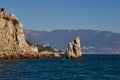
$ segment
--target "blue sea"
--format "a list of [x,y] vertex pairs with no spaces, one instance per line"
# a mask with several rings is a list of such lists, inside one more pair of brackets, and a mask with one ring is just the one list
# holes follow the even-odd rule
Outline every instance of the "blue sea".
[[84,54],[81,59],[74,60],[76,59],[69,60],[65,59],[64,54],[62,58],[56,59],[33,59],[15,60],[0,60],[0,80],[120,80],[120,55],[94,55]]

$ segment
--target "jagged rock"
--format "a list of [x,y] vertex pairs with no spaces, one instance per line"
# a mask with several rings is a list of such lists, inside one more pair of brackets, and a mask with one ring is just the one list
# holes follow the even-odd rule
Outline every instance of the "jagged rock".
[[66,58],[70,59],[73,58],[79,58],[82,54],[81,48],[80,45],[80,38],[78,36],[76,39],[68,43],[68,48],[66,50]]
[[23,30],[23,25],[21,24],[16,16],[12,14],[7,13],[5,9],[4,8],[0,8],[0,59],[3,53],[5,57],[5,55],[7,56],[15,54],[24,54],[29,53],[38,52],[38,51],[37,47],[33,47],[28,45],[25,39],[25,36]]
[[54,58],[60,58],[61,57],[59,53],[55,52],[54,54]]

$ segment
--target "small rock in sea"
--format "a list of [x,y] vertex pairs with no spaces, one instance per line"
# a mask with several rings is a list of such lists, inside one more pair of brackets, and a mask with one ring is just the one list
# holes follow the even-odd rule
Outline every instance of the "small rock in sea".
[[66,50],[66,58],[69,59],[73,59],[80,58],[82,55],[82,53],[80,45],[80,38],[78,36],[76,39],[68,43],[68,48]]
[[61,57],[59,53],[54,53],[54,58],[60,58]]

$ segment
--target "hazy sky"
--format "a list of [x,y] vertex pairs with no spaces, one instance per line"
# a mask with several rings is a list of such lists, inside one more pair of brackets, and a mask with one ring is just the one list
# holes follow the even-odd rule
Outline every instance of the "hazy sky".
[[103,30],[116,32],[120,32],[120,0],[0,0],[0,7],[6,8],[8,12],[16,15],[22,23],[23,24],[25,29],[42,30],[48,31],[56,29],[86,29]]

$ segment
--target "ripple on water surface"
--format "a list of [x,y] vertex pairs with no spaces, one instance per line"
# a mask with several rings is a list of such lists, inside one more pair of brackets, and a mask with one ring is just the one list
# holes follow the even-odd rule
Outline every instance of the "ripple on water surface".
[[120,55],[83,55],[83,58],[79,60],[67,60],[63,58],[57,59],[37,59],[13,60],[0,60],[0,80],[120,80]]

